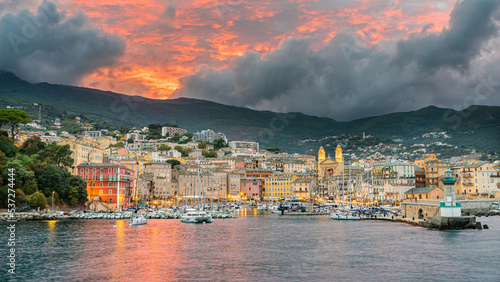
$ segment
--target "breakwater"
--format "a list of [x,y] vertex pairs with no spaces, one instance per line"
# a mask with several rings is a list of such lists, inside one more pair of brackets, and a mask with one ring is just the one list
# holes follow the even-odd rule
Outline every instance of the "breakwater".
[[[55,220],[87,220],[110,219],[131,219],[136,214],[131,212],[109,213],[81,213],[69,215],[47,214],[40,214],[36,212],[19,212],[14,214],[14,217],[10,217],[9,213],[3,212],[5,213],[0,213],[0,221],[6,221],[10,220],[21,221],[32,221]],[[148,212],[150,213],[143,213],[144,217],[148,219],[180,219],[183,213]],[[233,214],[218,212],[210,213],[214,219],[221,219],[234,218],[238,217]]]

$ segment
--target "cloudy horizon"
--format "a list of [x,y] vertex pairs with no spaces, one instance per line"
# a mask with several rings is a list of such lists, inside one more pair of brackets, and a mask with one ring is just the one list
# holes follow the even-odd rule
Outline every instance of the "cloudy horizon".
[[136,4],[131,1],[34,1],[0,1],[0,55],[0,69],[11,71],[26,81],[57,83],[88,87],[159,99],[186,97],[208,100],[225,104],[281,112],[298,112],[343,121],[390,113],[416,110],[431,105],[460,110],[472,105],[500,105],[500,40],[499,36],[500,0],[428,1],[275,1],[271,2],[221,1],[175,1],[151,0]]

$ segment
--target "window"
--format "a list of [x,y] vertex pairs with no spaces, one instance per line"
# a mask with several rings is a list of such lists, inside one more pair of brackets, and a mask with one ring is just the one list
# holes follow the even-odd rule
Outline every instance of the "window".
[[108,190],[108,194],[111,195],[112,194],[112,190],[110,190],[112,189]]
[[86,175],[87,174],[89,173],[89,169],[87,167],[85,170]]
[[103,190],[99,190],[99,195],[103,195]]
[[95,187],[95,183],[93,181],[91,184],[91,187]]
[[81,174],[84,174],[84,170],[83,167],[80,171]]

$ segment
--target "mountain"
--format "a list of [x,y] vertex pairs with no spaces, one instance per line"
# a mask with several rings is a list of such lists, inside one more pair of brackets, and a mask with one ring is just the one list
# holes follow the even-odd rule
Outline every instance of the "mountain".
[[332,135],[351,134],[360,135],[364,132],[376,137],[409,139],[420,136],[425,133],[446,131],[453,136],[451,144],[466,146],[484,151],[497,151],[500,147],[500,107],[490,106],[472,106],[462,111],[458,111],[430,106],[416,111],[396,113],[360,119],[348,122],[338,122],[331,119],[305,115],[300,113],[278,113],[267,111],[257,111],[246,108],[225,105],[203,100],[185,98],[157,100],[80,87],[42,83],[33,84],[20,79],[10,72],[0,71],[0,104],[4,106],[19,103],[36,103],[53,106],[58,109],[76,113],[113,124],[128,126],[144,126],[151,123],[175,123],[191,132],[209,128],[217,132],[223,132],[231,140],[248,140],[260,142],[262,147],[274,145],[288,151],[304,152],[304,139],[317,139]]

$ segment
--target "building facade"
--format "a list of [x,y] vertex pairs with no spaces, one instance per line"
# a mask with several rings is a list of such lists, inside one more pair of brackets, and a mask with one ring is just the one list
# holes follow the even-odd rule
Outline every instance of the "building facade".
[[99,197],[100,201],[110,204],[116,204],[116,209],[121,209],[130,207],[130,203],[134,194],[135,184],[135,175],[134,171],[123,166],[106,163],[85,163],[77,166],[77,175],[81,176],[87,183],[87,191],[90,199],[97,197]]

